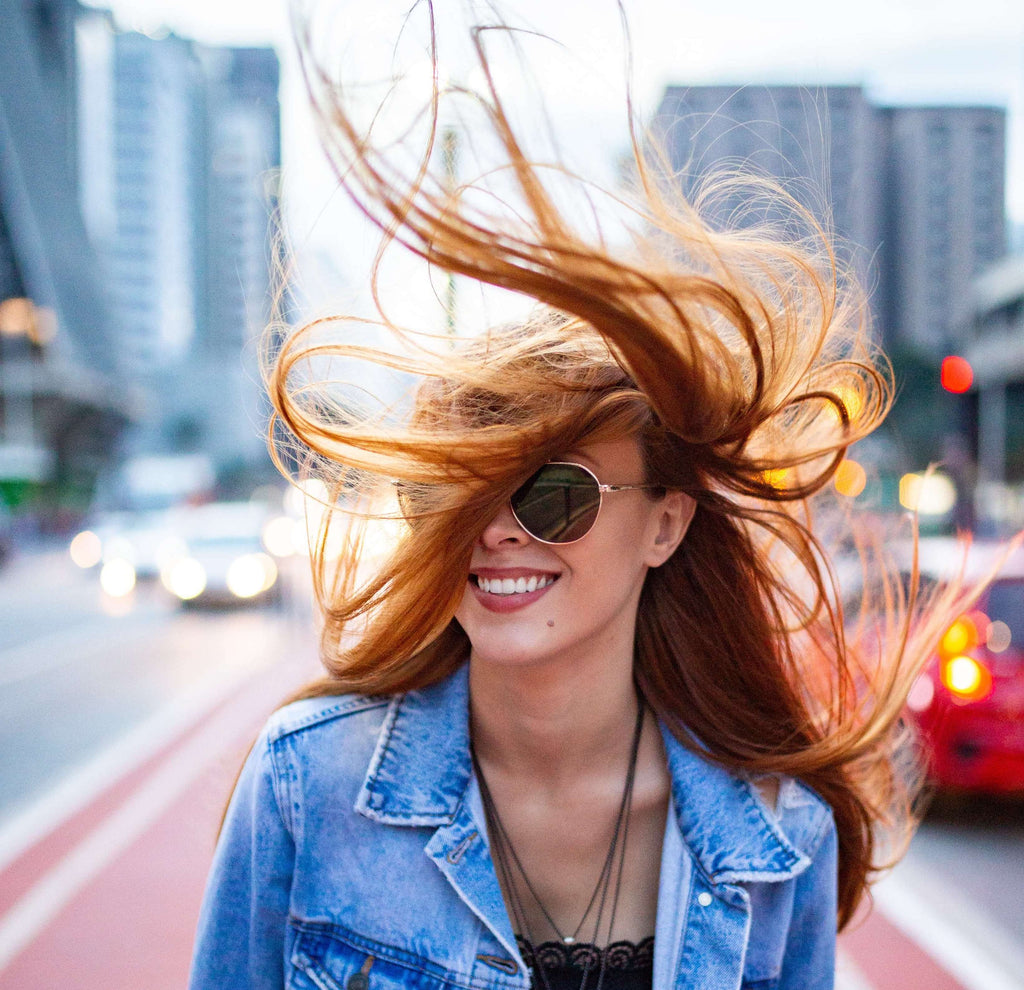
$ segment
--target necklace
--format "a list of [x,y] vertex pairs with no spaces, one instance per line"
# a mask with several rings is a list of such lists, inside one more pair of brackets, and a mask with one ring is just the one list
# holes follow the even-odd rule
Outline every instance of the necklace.
[[[568,947],[575,944],[590,915],[594,911],[593,944],[597,948],[613,873],[616,879],[611,894],[610,914],[607,925],[607,939],[610,944],[622,878],[634,781],[645,710],[640,701],[624,787],[609,848],[591,896],[579,922],[570,934],[563,933],[542,901],[528,876],[503,824],[474,750],[471,754],[480,789],[500,881],[508,899],[514,924],[532,946],[540,945],[533,937],[514,877],[518,873],[529,894],[560,941]],[[546,990],[551,989],[539,954],[534,952],[536,967]],[[606,953],[600,952],[600,964],[596,990],[601,990],[605,973]],[[592,963],[588,953],[580,990],[585,990]]]

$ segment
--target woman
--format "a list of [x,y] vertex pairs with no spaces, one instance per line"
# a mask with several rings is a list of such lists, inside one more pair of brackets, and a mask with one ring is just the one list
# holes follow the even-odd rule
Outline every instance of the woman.
[[[567,221],[519,144],[493,87],[481,99],[519,187],[519,221],[495,218],[424,172],[407,179],[358,132],[341,101],[328,105],[345,188],[386,234],[434,266],[533,296],[541,305],[534,318],[449,348],[409,350],[401,357],[325,338],[314,325],[279,348],[269,381],[277,415],[332,487],[332,506],[366,520],[401,517],[395,546],[369,575],[358,569],[360,539],[353,526],[343,566],[332,572],[321,533],[318,579],[327,677],[273,716],[242,771],[225,822],[201,919],[192,988],[702,987],[821,988],[833,986],[836,929],[849,922],[878,863],[876,825],[905,826],[912,781],[900,761],[898,712],[926,648],[948,613],[952,591],[911,631],[894,585],[881,613],[865,597],[860,633],[850,633],[812,511],[849,446],[880,424],[891,397],[886,377],[864,334],[862,302],[812,218],[774,189],[769,201],[803,224],[806,236],[766,228],[718,233],[653,178],[648,158],[637,150],[639,230],[628,253],[583,236]],[[356,416],[309,383],[308,363],[337,354],[416,372],[423,378],[409,418]]]

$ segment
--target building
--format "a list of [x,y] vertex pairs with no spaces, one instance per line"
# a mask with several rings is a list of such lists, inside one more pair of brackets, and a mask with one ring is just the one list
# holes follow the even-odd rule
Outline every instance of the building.
[[81,198],[91,237],[105,265],[110,301],[124,328],[119,340],[118,361],[124,373],[139,381],[158,376],[185,359],[196,331],[198,300],[197,274],[201,257],[200,209],[203,183],[202,72],[190,42],[172,35],[158,40],[135,32],[115,32],[109,13],[83,10],[77,30],[80,53]]
[[[874,156],[876,120],[874,111],[860,86],[830,86],[813,89],[797,86],[672,86],[666,90],[656,115],[656,131],[664,145],[673,171],[681,177],[686,192],[692,195],[708,175],[726,169],[743,169],[775,179],[849,245],[868,246],[878,242],[878,188]],[[757,221],[763,214],[744,215],[745,201],[736,193],[717,203],[716,214],[720,222]],[[855,260],[864,275],[869,268],[866,253],[857,251]]]
[[958,347],[972,282],[981,271],[1003,256],[1007,248],[1005,205],[1006,112],[993,107],[888,107],[879,109],[882,206],[880,249],[883,272],[885,322],[903,345],[922,352],[941,353]]
[[200,328],[189,359],[192,408],[180,410],[179,427],[195,423],[205,448],[221,466],[266,459],[265,425],[268,412],[259,383],[258,342],[272,314],[276,261],[274,245],[281,156],[278,91],[279,66],[276,54],[267,48],[196,48],[203,69],[206,155],[201,227],[204,256],[199,297]]
[[967,341],[963,351],[974,372],[973,393],[964,399],[976,402],[976,439],[979,481],[978,494],[983,515],[1003,522],[1012,527],[1024,526],[1024,256],[1007,257],[988,269],[974,281],[969,298],[970,308],[963,331]]
[[0,0],[0,229],[0,491],[5,502],[47,502],[52,509],[87,501],[96,477],[115,448],[119,432],[138,407],[138,394],[120,375],[117,366],[117,328],[103,291],[102,273],[86,230],[78,203],[76,137],[80,131],[76,95],[75,0]]
[[[988,107],[881,107],[873,105],[859,86],[732,86],[670,87],[665,91],[654,122],[672,165],[689,191],[708,173],[721,168],[750,168],[777,179],[834,232],[871,292],[876,328],[887,347],[938,355],[956,341],[972,279],[1006,250],[1005,185],[1005,110]],[[718,217],[725,222],[736,216],[739,201],[724,200]]]
[[78,27],[83,129],[81,147],[83,209],[107,272],[110,302],[122,323],[118,360],[125,374],[146,384],[154,401],[130,440],[132,453],[206,452],[223,471],[267,460],[255,342],[269,318],[273,275],[272,241],[280,152],[277,55],[270,49],[205,47],[170,33],[155,36],[117,30],[108,12],[83,11]]

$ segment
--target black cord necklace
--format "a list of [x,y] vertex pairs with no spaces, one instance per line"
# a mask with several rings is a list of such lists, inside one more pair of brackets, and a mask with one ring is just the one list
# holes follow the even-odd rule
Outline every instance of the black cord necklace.
[[[508,899],[514,925],[532,947],[539,946],[531,931],[514,876],[518,872],[529,894],[563,945],[574,945],[595,907],[592,944],[599,952],[601,961],[595,990],[601,990],[604,981],[607,953],[597,949],[613,874],[615,878],[607,927],[607,942],[611,941],[623,874],[632,796],[645,709],[640,700],[624,788],[609,848],[593,891],[582,916],[571,934],[564,934],[543,903],[528,876],[502,822],[473,747],[471,753],[489,829],[499,879]],[[535,950],[534,955],[537,973],[547,990],[551,988],[540,955]],[[580,990],[585,990],[593,963],[592,954],[587,954]]]

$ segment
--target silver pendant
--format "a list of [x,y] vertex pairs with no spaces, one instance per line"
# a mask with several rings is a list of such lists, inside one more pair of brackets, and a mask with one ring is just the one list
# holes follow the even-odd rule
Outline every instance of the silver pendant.
[[571,945],[575,944],[576,940],[574,936],[570,935],[562,937],[563,944],[567,945]]

